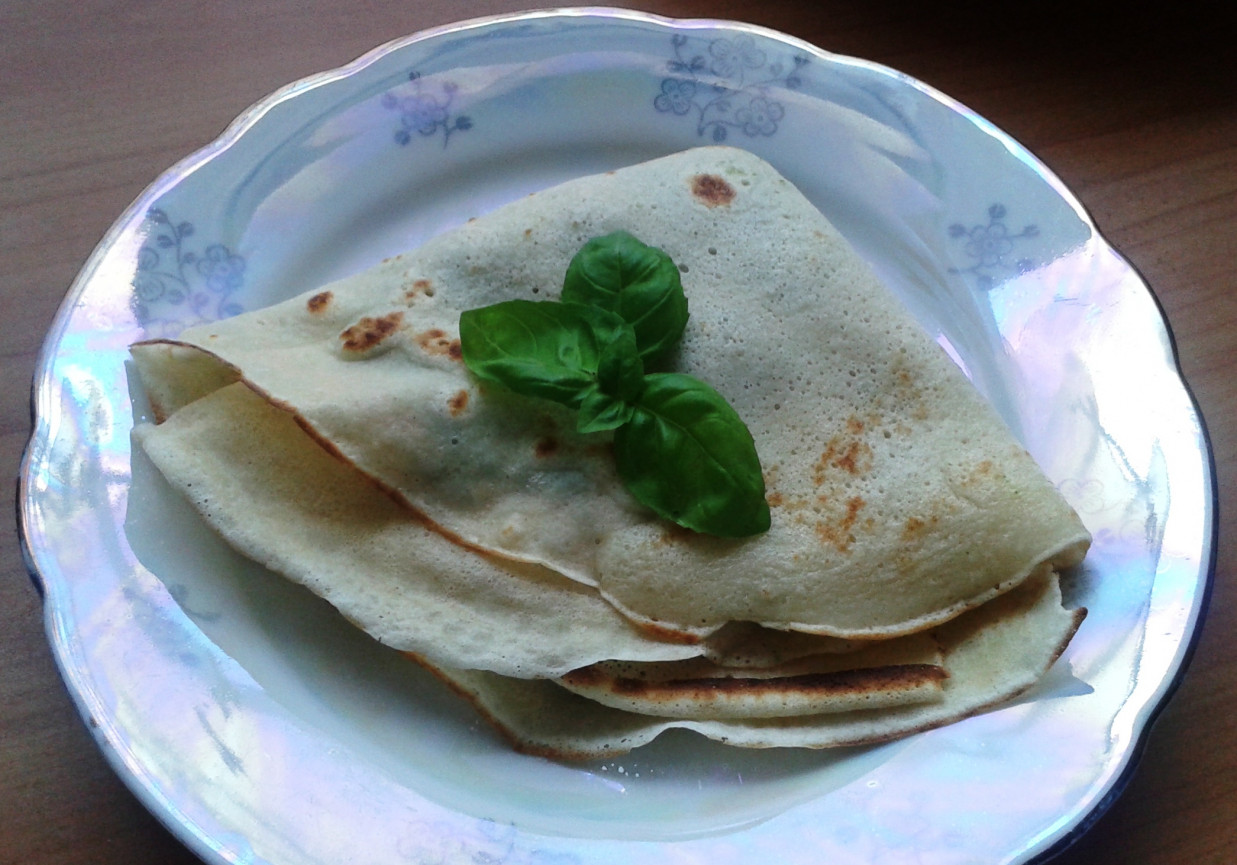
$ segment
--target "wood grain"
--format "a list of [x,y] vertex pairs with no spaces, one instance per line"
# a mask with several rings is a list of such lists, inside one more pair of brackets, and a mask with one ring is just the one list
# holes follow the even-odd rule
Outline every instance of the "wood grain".
[[[793,34],[829,50],[869,58],[914,75],[965,103],[1013,135],[1046,162],[1083,201],[1106,236],[1145,275],[1173,326],[1182,368],[1209,424],[1220,485],[1221,538],[1210,611],[1189,672],[1148,738],[1145,754],[1126,791],[1093,828],[1056,860],[1064,865],[1192,865],[1237,862],[1237,588],[1234,583],[1233,492],[1237,434],[1237,74],[1232,47],[1237,31],[1227,4],[1178,4],[1131,12],[1103,5],[1054,14],[1029,5],[882,3],[661,0],[643,8],[669,16],[745,19]],[[308,0],[135,2],[0,0],[0,431],[0,457],[13,477],[29,430],[28,388],[43,335],[75,274],[117,215],[164,169],[213,138],[246,106],[289,81],[344,63],[391,38],[458,19],[522,8],[502,0],[331,3]],[[41,602],[23,564],[11,519],[0,544],[0,863],[31,865],[186,863],[197,862],[125,789],[96,748],[57,674],[44,636]]]

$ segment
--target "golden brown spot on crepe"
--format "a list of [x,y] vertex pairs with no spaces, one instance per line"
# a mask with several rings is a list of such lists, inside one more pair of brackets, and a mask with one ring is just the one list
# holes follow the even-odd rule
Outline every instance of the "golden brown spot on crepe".
[[466,390],[461,390],[447,401],[450,414],[454,417],[460,415],[467,407],[469,400],[469,392]]
[[330,291],[324,291],[316,294],[309,298],[307,302],[307,308],[310,313],[319,313],[325,310],[332,300],[333,296]]
[[603,682],[607,679],[596,665],[591,665],[571,671],[564,676],[563,679],[579,686],[593,686]]
[[[839,435],[830,439],[813,468],[813,481],[817,488],[825,484],[831,468],[841,470],[852,476],[858,476],[866,473],[872,469],[873,453],[871,448],[864,440],[857,438],[847,439]],[[857,419],[852,419],[861,431],[863,423]]]
[[784,495],[779,491],[770,491],[766,497],[770,507],[780,507],[785,503]]
[[983,482],[989,477],[999,473],[991,460],[983,460],[977,464],[961,478],[960,485],[963,489],[975,486]]
[[423,278],[418,278],[411,283],[404,291],[405,299],[409,301],[414,300],[417,296],[433,297],[435,292],[434,288],[430,280]]
[[655,639],[665,642],[684,645],[694,645],[701,642],[700,638],[693,634],[661,625],[656,622],[634,621],[632,623],[640,631]]
[[857,522],[859,513],[866,506],[866,502],[861,496],[853,496],[846,501],[844,512],[820,519],[815,524],[816,533],[822,542],[831,545],[840,552],[848,552],[855,540],[853,530]]
[[526,228],[524,231],[524,236],[527,237],[531,236],[532,232],[532,228]]
[[366,316],[339,334],[343,349],[348,352],[362,353],[374,348],[389,336],[398,330],[403,320],[403,312],[396,311],[377,318]]
[[942,682],[949,677],[945,668],[932,664],[903,664],[824,673],[803,674],[773,678],[740,677],[688,678],[654,681],[628,676],[611,677],[593,667],[579,668],[563,676],[563,681],[578,688],[609,684],[609,690],[616,695],[638,696],[651,702],[704,701],[717,694],[739,694],[800,695],[807,697],[860,695],[903,690]]
[[[814,507],[810,500],[803,497],[792,497],[780,496],[779,506],[783,508],[788,512],[798,514]],[[819,503],[825,502],[828,498],[823,496],[817,497]],[[801,517],[800,522],[804,522]]]
[[913,516],[908,518],[905,523],[901,535],[902,541],[909,542],[921,539],[928,530],[934,527],[939,523],[940,519],[939,515],[934,514],[926,520]]
[[897,401],[910,407],[910,417],[919,421],[927,420],[930,415],[929,406],[925,399],[925,394],[918,385],[912,371],[900,364],[894,372],[894,394]]
[[538,458],[547,458],[554,455],[558,451],[559,445],[557,439],[547,436],[538,440],[535,445],[535,453]]
[[415,343],[428,354],[438,356],[445,356],[455,360],[461,359],[462,353],[459,339],[450,339],[446,332],[437,328],[433,328],[415,335]]
[[710,208],[728,205],[733,201],[736,195],[736,190],[724,179],[714,174],[699,174],[692,178],[692,195]]
[[832,464],[854,475],[860,474],[864,470],[860,466],[861,461],[867,464],[871,459],[871,448],[865,443],[857,440],[849,443],[844,453],[836,457]]

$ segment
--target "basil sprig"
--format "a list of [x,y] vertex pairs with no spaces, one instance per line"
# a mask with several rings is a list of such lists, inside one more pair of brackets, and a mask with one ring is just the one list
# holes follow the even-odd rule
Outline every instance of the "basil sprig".
[[632,496],[661,516],[692,530],[729,538],[745,537],[766,531],[771,525],[762,472],[751,434],[735,410],[709,384],[682,373],[646,373],[645,365],[665,357],[680,341],[689,315],[677,268],[664,252],[621,232],[590,240],[572,260],[566,275],[560,301],[509,301],[463,312],[459,325],[464,364],[477,376],[526,396],[549,399],[578,411],[577,430],[586,433],[614,430],[614,452],[619,475]]

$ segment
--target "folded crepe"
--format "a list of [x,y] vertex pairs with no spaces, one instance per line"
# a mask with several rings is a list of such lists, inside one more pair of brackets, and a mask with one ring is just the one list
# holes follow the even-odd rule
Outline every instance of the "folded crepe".
[[666,642],[631,625],[593,590],[549,571],[458,548],[362,473],[318,444],[288,411],[261,397],[243,382],[232,382],[190,403],[161,424],[137,426],[134,436],[172,485],[184,492],[212,526],[239,550],[326,598],[356,625],[427,667],[472,703],[516,748],[529,753],[571,759],[613,756],[648,742],[666,730],[682,727],[730,744],[751,747],[828,747],[873,743],[951,722],[1007,699],[1031,686],[1062,652],[1085,613],[1063,608],[1055,574],[1046,565],[1019,587],[935,630],[882,641],[849,642],[735,624],[694,645]]
[[683,728],[733,746],[756,748],[783,747],[824,748],[874,744],[949,724],[994,707],[1031,688],[1060,656],[1083,618],[1084,611],[1063,609],[1056,574],[1042,572],[984,606],[964,614],[932,632],[941,647],[948,678],[939,699],[881,708],[761,718],[685,718],[624,711],[582,697],[548,680],[521,681],[474,670],[449,670],[422,662],[479,710],[513,746],[523,752],[562,759],[596,759],[620,755],[648,743],[668,729]]
[[817,653],[860,654],[862,643],[733,626],[696,645],[658,639],[623,617],[594,590],[540,566],[510,561],[473,549],[461,549],[371,479],[324,448],[300,427],[294,415],[263,398],[242,382],[232,382],[195,400],[160,424],[140,424],[133,436],[162,474],[234,548],[328,600],[351,621],[388,646],[433,659],[439,665],[474,668],[514,677],[556,677],[601,661],[668,661],[700,657],[733,668],[768,668]]
[[[304,427],[458,541],[511,559],[534,562],[593,586],[633,620],[697,637],[733,621],[853,638],[895,636],[938,624],[1011,588],[1048,560],[1061,567],[1079,561],[1089,538],[1080,521],[981,396],[810,202],[766,163],[741,150],[704,147],[605,175],[576,180],[523,199],[368,271],[264,310],[186,331],[178,342],[212,354],[270,399],[293,410]],[[719,389],[747,423],[763,461],[774,526],[764,535],[737,542],[670,530],[623,490],[603,435],[578,435],[568,410],[480,386],[459,361],[458,321],[461,311],[512,299],[555,299],[571,256],[590,238],[623,229],[666,251],[680,268],[692,315],[674,366]],[[153,345],[137,349],[144,380],[160,400],[178,374]]]
[[[528,717],[583,702],[626,731],[624,741],[644,741],[669,725],[685,725],[730,741],[819,745],[868,740],[948,720],[1019,691],[1060,652],[1079,617],[1061,608],[1051,571],[1080,561],[1090,539],[1077,517],[975,389],[815,208],[763,160],[730,148],[703,148],[538,192],[359,274],[266,309],[133,347],[134,360],[161,424],[136,431],[153,461],[231,543],[324,596],[367,631],[435,668],[527,748],[554,751],[553,738],[528,732]],[[620,229],[665,250],[679,266],[692,317],[671,366],[714,385],[746,421],[763,462],[773,527],[752,539],[722,540],[669,526],[631,498],[616,475],[607,433],[580,435],[568,410],[480,384],[460,362],[459,313],[509,299],[556,299],[570,258],[588,239]],[[934,637],[976,616],[1004,636],[998,666],[1019,653],[1034,662],[1003,671],[975,666],[967,640]],[[610,753],[609,741],[563,746],[565,752]],[[817,734],[768,734],[789,724]],[[1036,603],[1012,604],[1030,590]]]

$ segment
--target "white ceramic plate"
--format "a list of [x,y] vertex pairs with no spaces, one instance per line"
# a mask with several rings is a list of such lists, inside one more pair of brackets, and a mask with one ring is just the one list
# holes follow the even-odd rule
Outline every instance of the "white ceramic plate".
[[[1149,723],[1183,667],[1205,603],[1214,549],[1214,484],[1202,423],[1180,379],[1163,317],[1140,278],[1100,237],[1074,197],[1024,149],[962,106],[903,75],[745,24],[668,20],[617,10],[567,10],[476,21],[419,34],[280,91],[248,111],[216,142],[168,171],[122,216],[87,263],[52,327],[35,383],[36,423],[21,477],[20,519],[33,573],[45,592],[48,633],[68,685],[109,759],[146,804],[207,862],[309,863],[818,863],[1027,862],[1070,840],[1122,786]],[[188,324],[262,306],[362,268],[520,195],[565,179],[720,140],[759,153],[790,178],[843,230],[985,392],[1083,516],[1096,540],[1086,566],[1067,582],[1068,599],[1091,613],[1065,657],[1035,691],[1009,707],[886,746],[837,752],[740,752],[684,734],[668,736],[620,761],[572,766],[516,755],[439,685],[343,623],[326,605],[228,551],[130,448],[129,429],[143,410],[129,386],[126,346],[138,338],[175,333]]]

